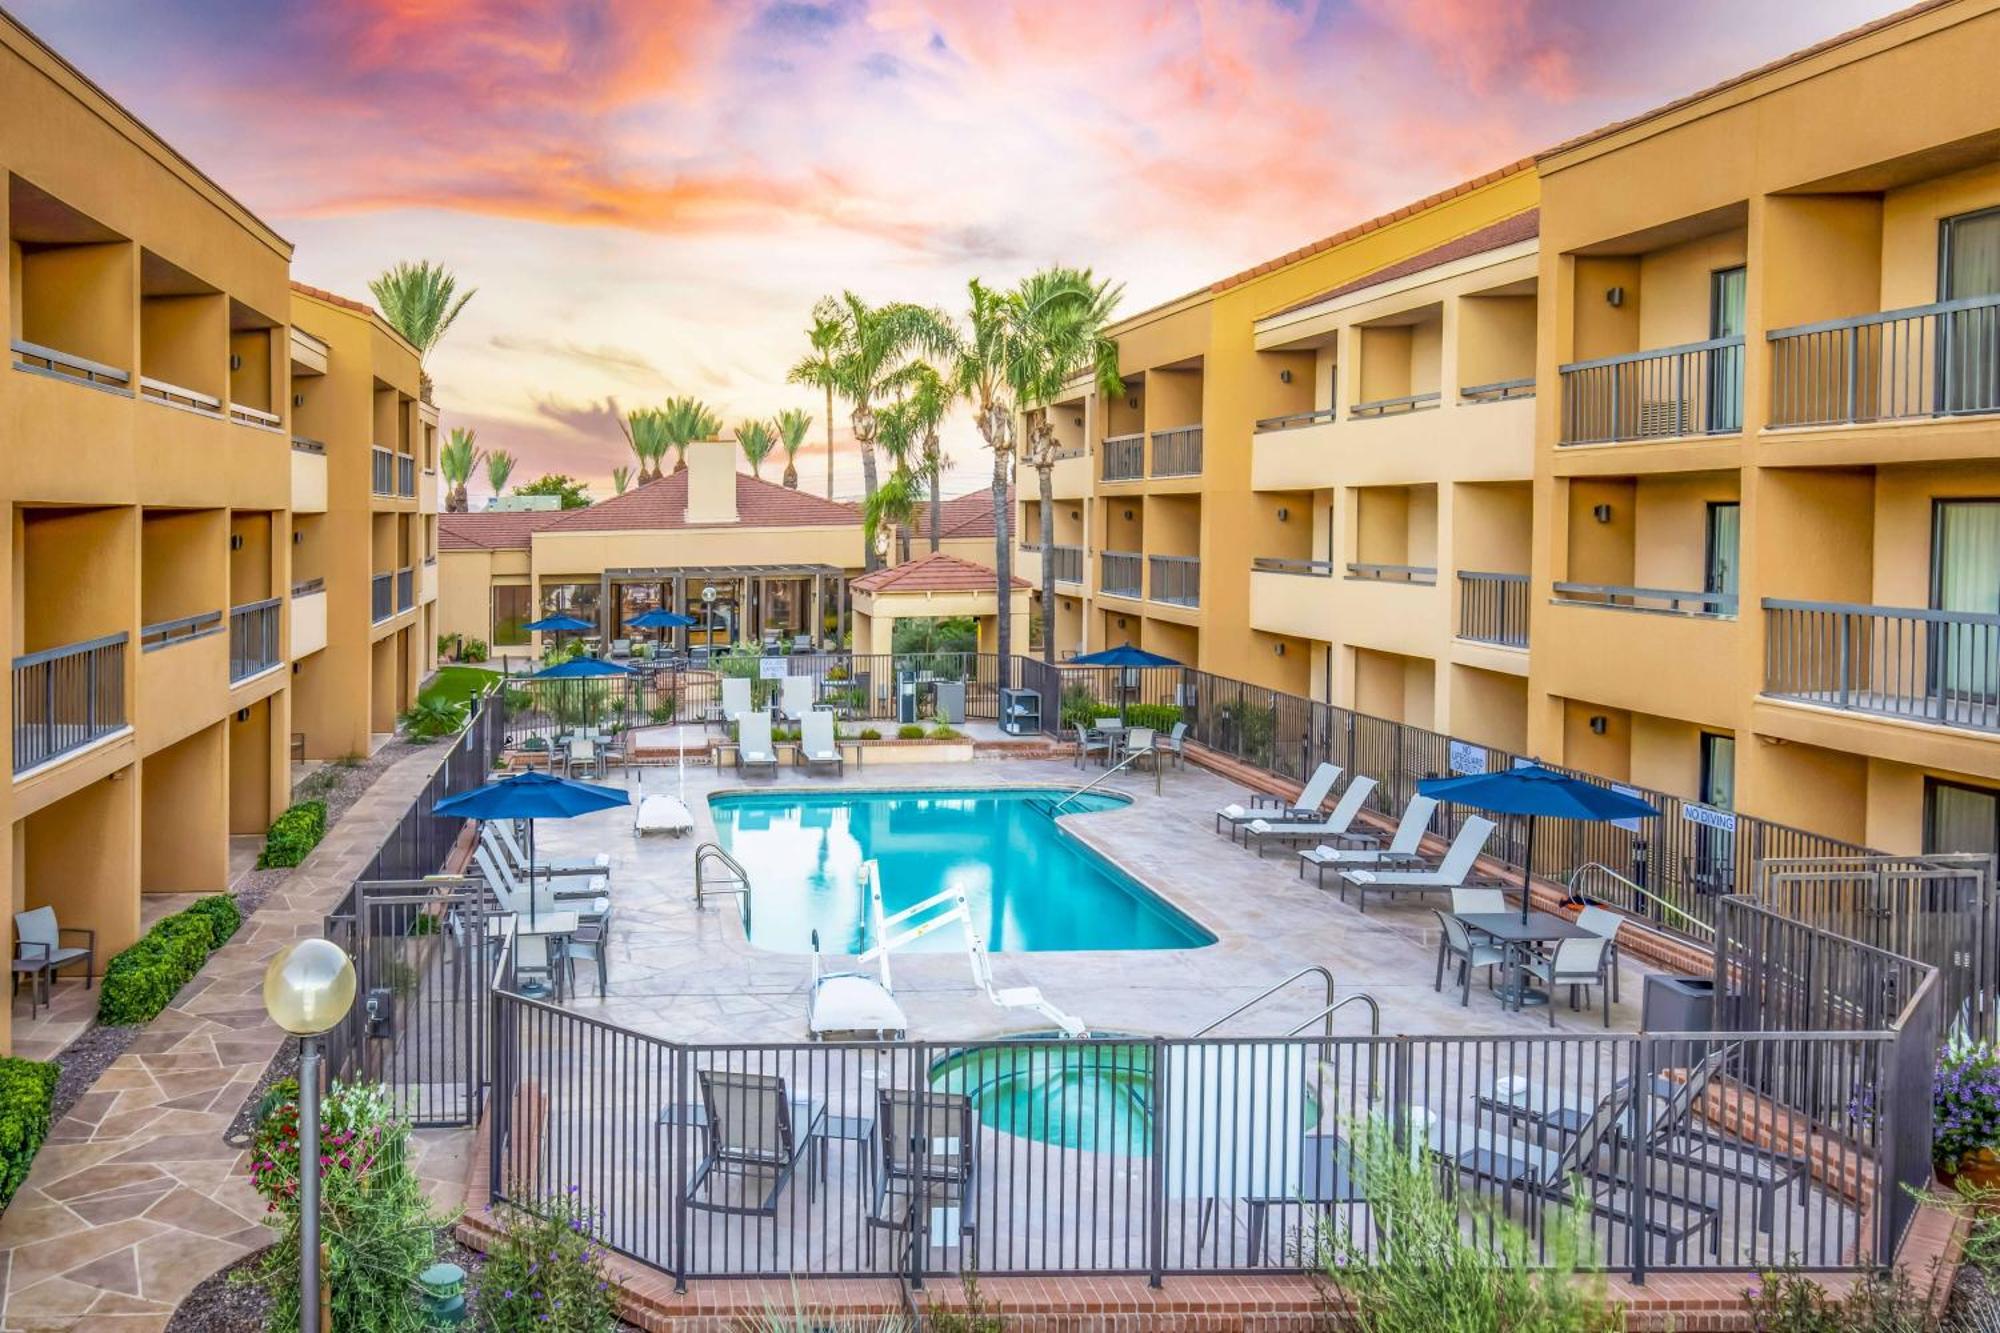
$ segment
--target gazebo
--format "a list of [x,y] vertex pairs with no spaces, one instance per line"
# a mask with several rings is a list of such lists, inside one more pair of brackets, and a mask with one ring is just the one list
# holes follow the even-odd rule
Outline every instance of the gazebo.
[[[858,654],[891,654],[896,621],[914,619],[971,618],[977,622],[979,653],[996,652],[1000,609],[995,570],[948,554],[934,553],[858,577],[849,583],[853,631],[853,651]],[[1026,647],[1029,632],[1030,584],[1013,577],[1007,608],[1014,642]]]

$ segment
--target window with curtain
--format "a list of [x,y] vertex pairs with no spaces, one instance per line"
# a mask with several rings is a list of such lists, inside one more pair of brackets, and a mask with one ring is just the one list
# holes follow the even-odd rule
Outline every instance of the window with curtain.
[[[1932,609],[1981,615],[2000,614],[2000,500],[1974,499],[1937,501],[1934,510],[1932,567]],[[1947,711],[1943,720],[1983,726],[1992,723],[1991,715],[2000,699],[2000,631],[1990,624],[1947,621],[1936,626],[1930,673],[1940,706]],[[1959,716],[1969,710],[1983,716]]]
[[[2000,411],[2000,304],[1990,304],[1944,314],[1938,329],[1939,410],[1947,413]],[[1943,219],[1940,234],[1939,299],[1951,301],[2000,295],[2000,208]]]
[[524,585],[498,585],[492,588],[492,645],[497,646],[521,646],[529,643],[530,636],[523,626],[532,618],[532,605],[529,588]]
[[1924,850],[1927,854],[1962,852],[1992,854],[2000,851],[2000,791],[1927,778],[1925,788]]

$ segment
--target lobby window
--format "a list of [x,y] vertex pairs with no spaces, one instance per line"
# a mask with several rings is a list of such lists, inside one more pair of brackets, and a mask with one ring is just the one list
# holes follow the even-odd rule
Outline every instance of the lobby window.
[[526,585],[503,585],[492,588],[492,646],[522,646],[529,643],[530,635],[523,627],[532,617],[530,591]]

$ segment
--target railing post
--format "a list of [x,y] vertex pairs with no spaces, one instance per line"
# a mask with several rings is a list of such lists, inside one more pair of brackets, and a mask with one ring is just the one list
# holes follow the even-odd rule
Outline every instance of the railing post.
[[1640,1038],[1633,1043],[1631,1062],[1631,1092],[1627,1102],[1625,1136],[1632,1155],[1630,1227],[1628,1234],[1628,1258],[1630,1262],[1632,1285],[1645,1285],[1649,1249],[1651,1149],[1649,1121],[1644,1112],[1651,1102],[1651,1040]]
[[1674,357],[1675,379],[1674,410],[1675,436],[1682,436],[1686,434],[1687,411],[1685,370],[1688,357],[1684,355]]
[[1154,1118],[1147,1216],[1149,1260],[1149,1286],[1157,1290],[1163,1286],[1165,1262],[1165,1218],[1167,1121],[1173,1104],[1167,1085],[1169,1065],[1166,1038],[1156,1037],[1153,1042],[1152,1062],[1155,1106],[1159,1108]]
[[1861,331],[1858,327],[1845,331],[1846,351],[1845,421],[1851,423],[1857,421],[1858,401],[1859,346]]
[[1840,626],[1838,648],[1838,692],[1841,709],[1848,709],[1850,700],[1852,631],[1856,617],[1846,613],[1839,613]]

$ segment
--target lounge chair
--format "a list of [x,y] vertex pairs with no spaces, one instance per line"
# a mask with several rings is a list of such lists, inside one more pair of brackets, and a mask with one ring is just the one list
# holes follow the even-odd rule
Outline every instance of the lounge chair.
[[1551,1027],[1555,1026],[1554,993],[1559,986],[1570,990],[1571,1009],[1576,1009],[1578,993],[1596,985],[1602,992],[1603,1026],[1608,1029],[1611,1000],[1611,988],[1606,974],[1610,941],[1601,935],[1585,939],[1570,938],[1559,941],[1553,953],[1545,958],[1528,958],[1522,965],[1523,972],[1542,981],[1549,988],[1549,1018]]
[[[1245,1198],[1247,1239],[1246,1262],[1253,1267],[1259,1264],[1263,1251],[1270,1210],[1296,1206],[1314,1208],[1325,1223],[1336,1206],[1365,1202],[1361,1173],[1352,1148],[1335,1133],[1312,1132],[1304,1134],[1299,1153],[1300,1178],[1294,1191],[1284,1194],[1253,1195]],[[1300,1250],[1310,1235],[1301,1238]]]
[[1405,892],[1424,893],[1463,886],[1496,826],[1493,820],[1474,815],[1467,817],[1439,865],[1429,869],[1397,870],[1352,869],[1341,871],[1341,900],[1345,901],[1349,887],[1359,890],[1361,911],[1365,913],[1368,892],[1396,894]]
[[1417,794],[1407,805],[1389,842],[1384,846],[1376,835],[1351,830],[1339,840],[1344,846],[1323,845],[1300,852],[1299,874],[1301,878],[1307,865],[1315,866],[1320,889],[1325,887],[1324,876],[1328,867],[1392,866],[1422,861],[1421,845],[1438,802],[1433,798]]
[[1447,958],[1456,959],[1456,973],[1461,995],[1461,1008],[1468,1005],[1472,970],[1486,968],[1488,989],[1493,989],[1493,970],[1507,961],[1507,951],[1495,945],[1473,939],[1467,928],[1452,915],[1434,909],[1441,931],[1433,991],[1441,991]]
[[[24,962],[43,963],[46,977],[52,982],[61,968],[82,960],[85,967],[86,990],[91,987],[94,975],[95,932],[92,928],[60,927],[54,907],[44,906],[15,914],[16,957]],[[64,935],[83,937],[86,943],[80,946],[64,943]]]
[[736,767],[740,776],[751,769],[776,776],[778,761],[772,738],[772,729],[769,714],[761,712],[744,712],[737,717],[738,735]]
[[753,709],[752,683],[747,677],[725,676],[720,681],[721,700],[717,713],[710,719],[727,724]]
[[[610,859],[608,853],[599,852],[593,858],[543,858],[535,867],[536,873],[573,874],[591,873],[609,876]],[[495,820],[485,826],[490,828],[507,856],[517,869],[526,866],[526,857],[511,820]]]
[[1246,847],[1255,846],[1261,856],[1266,846],[1336,838],[1346,833],[1366,802],[1370,799],[1377,784],[1372,777],[1356,776],[1350,780],[1334,808],[1323,821],[1273,822],[1258,818],[1240,826],[1241,839]]
[[789,720],[798,721],[815,708],[814,679],[810,676],[788,675],[781,681],[779,707],[783,716]]
[[837,740],[833,715],[830,711],[813,709],[805,712],[802,719],[802,732],[797,751],[797,761],[805,764],[809,771],[831,767],[837,776],[844,775],[844,757]]
[[1231,804],[1216,812],[1216,832],[1221,833],[1227,825],[1233,838],[1237,827],[1259,819],[1269,822],[1296,822],[1317,819],[1326,800],[1343,771],[1341,767],[1330,763],[1320,763],[1297,796],[1289,802],[1261,794],[1253,795],[1248,806]]
[[1188,727],[1186,722],[1177,720],[1167,736],[1156,741],[1155,747],[1162,755],[1170,757],[1177,765],[1185,767],[1185,743]]
[[[696,1071],[702,1097],[699,1119],[704,1130],[704,1153],[691,1175],[684,1196],[689,1207],[725,1213],[771,1216],[801,1159],[816,1147],[824,1147],[825,1109],[822,1101],[790,1097],[783,1077],[744,1072],[703,1069]],[[712,1183],[718,1178],[739,1180],[752,1191],[747,1198],[715,1198]]]
[[[879,1089],[873,1188],[868,1217],[868,1260],[873,1263],[876,1230],[886,1230],[911,1236],[917,1243],[949,1248],[953,1238],[973,1235],[975,1218],[976,1142],[971,1100],[963,1094],[927,1089],[886,1089]],[[934,1211],[942,1214],[943,1226],[931,1220]]]
[[524,917],[563,912],[574,912],[584,921],[600,919],[611,909],[608,895],[580,889],[565,892],[538,884],[532,894],[504,863],[495,857],[490,847],[483,844],[474,849],[475,862],[500,910]]
[[[554,891],[558,896],[593,897],[609,894],[611,885],[608,870],[597,863],[569,863],[534,864],[533,873],[539,887],[548,888],[547,881],[555,880]],[[479,835],[481,843],[497,861],[509,871],[516,882],[524,882],[529,874],[528,862],[511,838],[502,836],[500,822],[492,821],[481,824]]]
[[691,814],[686,805],[678,796],[659,792],[648,793],[645,789],[646,770],[642,767],[638,772],[636,799],[634,805],[634,833],[641,836],[653,833],[666,833],[672,837],[691,832],[693,822]]

